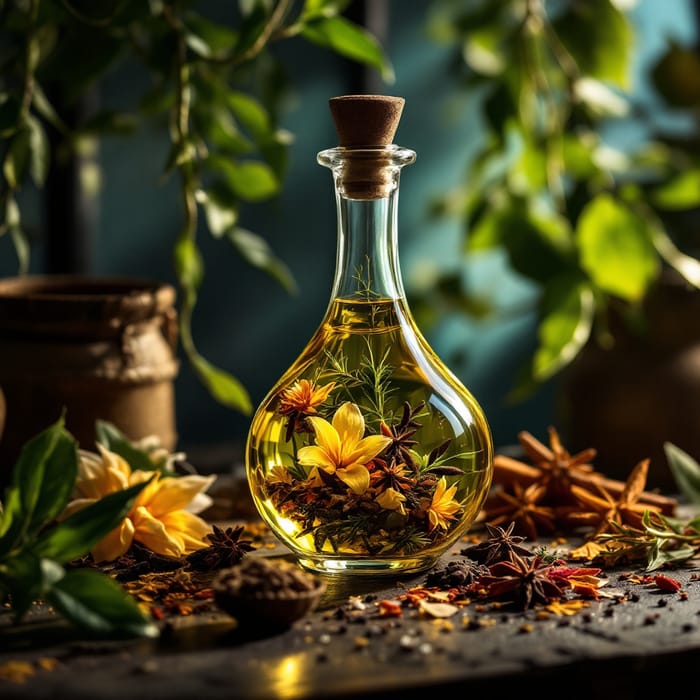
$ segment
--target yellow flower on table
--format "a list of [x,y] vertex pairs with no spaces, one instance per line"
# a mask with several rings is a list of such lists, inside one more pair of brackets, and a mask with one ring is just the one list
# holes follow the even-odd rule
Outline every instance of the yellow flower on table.
[[364,437],[365,426],[364,419],[357,405],[347,401],[336,410],[331,423],[319,417],[308,417],[315,433],[315,445],[300,448],[297,455],[298,462],[305,466],[317,467],[330,474],[334,474],[354,492],[361,495],[370,485],[370,473],[365,465],[382,451],[392,442],[391,438],[378,435]]
[[429,530],[432,531],[438,527],[446,530],[449,526],[449,521],[455,519],[462,506],[454,497],[457,490],[457,484],[453,484],[448,489],[446,479],[443,475],[438,482],[430,504],[427,511],[429,520]]
[[190,553],[207,545],[204,538],[212,529],[198,514],[212,502],[205,492],[215,480],[215,476],[190,475],[179,477],[163,477],[160,472],[133,470],[124,458],[98,444],[99,455],[81,449],[74,499],[69,502],[61,517],[64,518],[109,494],[152,479],[136,497],[129,512],[120,525],[107,534],[90,552],[96,562],[113,561],[128,551],[135,540],[159,554],[177,557]]

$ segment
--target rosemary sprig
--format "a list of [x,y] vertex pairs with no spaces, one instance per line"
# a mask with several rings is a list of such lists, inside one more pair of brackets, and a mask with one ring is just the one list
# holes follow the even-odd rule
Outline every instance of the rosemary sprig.
[[614,543],[608,552],[602,552],[601,556],[627,557],[636,559],[646,557],[647,561],[646,571],[654,571],[668,563],[686,561],[696,555],[700,549],[700,517],[696,517],[688,521],[684,521],[668,517],[658,513],[646,510],[642,520],[643,530],[611,522],[616,532],[599,534],[594,541]]

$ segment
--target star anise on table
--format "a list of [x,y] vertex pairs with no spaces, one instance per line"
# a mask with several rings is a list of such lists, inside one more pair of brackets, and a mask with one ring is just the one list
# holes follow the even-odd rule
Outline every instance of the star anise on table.
[[504,489],[495,489],[489,496],[484,507],[485,520],[486,524],[496,527],[507,523],[512,523],[512,530],[521,536],[536,540],[540,532],[554,533],[557,529],[557,514],[555,509],[542,501],[547,494],[546,485],[535,483],[525,487],[516,482],[512,487],[511,491]]
[[512,534],[516,523],[512,520],[506,529],[497,525],[485,524],[488,536],[482,541],[462,549],[460,554],[487,566],[500,561],[512,559],[513,555],[531,556],[532,552],[520,544],[525,540],[524,536]]
[[660,512],[658,507],[640,501],[640,497],[644,493],[650,461],[646,459],[639,462],[630,474],[620,495],[614,496],[600,484],[594,484],[595,490],[589,490],[576,486],[572,487],[572,493],[579,503],[580,509],[568,513],[566,517],[571,526],[585,526],[593,529],[589,536],[591,539],[601,534],[618,531],[612,523],[643,530],[643,516],[645,511]]
[[489,574],[480,577],[471,587],[474,591],[483,597],[511,602],[518,610],[525,610],[538,603],[544,604],[563,598],[564,590],[548,575],[554,566],[538,556],[527,559],[515,554],[510,561],[501,561],[489,567]]
[[[495,472],[494,477],[496,483],[506,483],[513,478],[513,471],[520,471],[525,478],[530,477],[530,482],[536,482],[546,486],[546,500],[563,504],[572,501],[571,488],[577,477],[583,476],[587,479],[596,474],[591,463],[598,452],[593,448],[588,448],[573,455],[562,445],[558,431],[553,427],[548,428],[550,447],[546,446],[527,431],[521,431],[518,435],[518,440],[523,451],[532,464],[528,465],[498,454],[494,461]],[[518,466],[526,468],[519,470]]]
[[245,554],[256,549],[251,540],[241,539],[245,526],[239,526],[223,528],[213,525],[212,532],[208,534],[206,538],[211,544],[193,552],[186,557],[187,561],[191,568],[200,571],[209,571],[233,566],[241,561]]
[[[609,478],[594,469],[591,463],[597,452],[593,447],[572,455],[563,445],[556,429],[549,427],[549,448],[526,431],[519,432],[518,438],[523,452],[530,463],[504,455],[494,456],[494,495],[489,497],[484,508],[484,519],[491,524],[502,524],[510,518],[516,520],[516,531],[531,538],[538,529],[564,534],[588,523],[600,524],[600,510],[606,510],[600,499],[611,503],[620,498],[627,488],[624,481]],[[676,499],[645,490],[635,490],[635,501],[643,514],[644,507],[672,516],[677,505]],[[591,494],[590,508],[586,500],[586,493]],[[517,501],[522,502],[521,507],[517,507]]]

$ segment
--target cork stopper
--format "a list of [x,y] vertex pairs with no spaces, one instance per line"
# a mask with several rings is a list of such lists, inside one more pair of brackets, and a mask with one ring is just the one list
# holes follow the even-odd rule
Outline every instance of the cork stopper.
[[339,139],[339,146],[347,151],[340,180],[341,191],[346,197],[354,199],[375,199],[387,197],[396,185],[396,168],[392,166],[391,152],[387,149],[392,146],[405,101],[402,97],[363,94],[338,96],[329,100],[330,109]]
[[382,95],[346,95],[329,99],[329,103],[339,140],[339,145],[346,148],[379,147],[392,144],[405,102],[404,98]]

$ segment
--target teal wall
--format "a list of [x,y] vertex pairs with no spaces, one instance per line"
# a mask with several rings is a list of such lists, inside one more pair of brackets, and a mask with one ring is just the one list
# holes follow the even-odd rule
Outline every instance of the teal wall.
[[[201,235],[207,274],[194,322],[195,339],[204,355],[243,380],[256,404],[300,352],[320,322],[328,302],[335,260],[335,206],[330,173],[316,163],[316,152],[337,144],[328,108],[328,98],[350,91],[348,62],[313,46],[290,42],[277,48],[296,90],[282,124],[294,134],[289,175],[281,195],[272,202],[248,207],[241,224],[265,236],[296,277],[300,293],[291,297],[265,275],[248,267],[224,242],[212,240],[204,230]],[[382,90],[407,99],[395,142],[417,151],[417,161],[402,172],[399,215],[400,259],[407,291],[416,293],[433,270],[460,267],[473,286],[493,294],[504,305],[525,302],[533,296],[527,284],[511,275],[498,255],[463,263],[460,228],[456,220],[437,223],[428,218],[429,203],[460,180],[471,153],[481,137],[478,106],[457,91],[448,70],[448,50],[431,41],[426,34],[427,1],[393,0],[390,4],[391,25],[386,47],[395,69],[396,81]],[[141,143],[112,141],[103,145],[104,195],[95,268],[102,273],[132,272],[172,279],[169,246],[178,228],[179,212],[174,184],[157,185],[167,147],[156,134],[142,134]],[[557,382],[550,383],[528,402],[514,406],[505,401],[516,372],[534,346],[533,316],[526,313],[507,320],[478,322],[455,316],[422,330],[433,347],[477,397],[487,413],[497,445],[512,444],[523,428],[541,436],[557,421]],[[244,441],[250,420],[214,403],[184,362],[177,384],[178,425],[183,445]],[[692,40],[695,20],[687,0],[642,0],[633,12],[639,35],[636,87],[640,99],[652,99],[643,78],[647,65],[664,49],[666,37]],[[610,137],[618,140],[634,138],[634,126],[628,125]]]
[[[289,42],[276,48],[296,89],[281,124],[295,135],[288,178],[278,199],[246,208],[240,225],[263,235],[291,269],[299,284],[299,293],[292,297],[264,274],[250,268],[223,241],[214,241],[203,228],[200,236],[207,274],[194,320],[194,337],[203,355],[243,380],[256,404],[300,352],[320,321],[328,303],[335,258],[335,204],[330,173],[316,163],[316,152],[337,144],[328,108],[328,98],[350,91],[349,62],[302,43]],[[532,298],[532,289],[509,273],[498,255],[463,262],[458,221],[433,222],[427,217],[430,202],[461,179],[470,154],[481,137],[477,105],[460,95],[448,71],[448,51],[427,38],[425,24],[428,2],[391,0],[391,33],[385,46],[396,70],[396,82],[383,88],[384,93],[404,96],[406,104],[395,142],[417,151],[417,160],[402,173],[399,218],[400,256],[407,291],[416,293],[436,270],[460,268],[474,287],[493,293],[502,304],[520,303]],[[148,128],[126,139],[109,138],[101,145],[102,193],[94,252],[94,273],[139,275],[174,282],[170,250],[181,221],[176,183],[159,181],[168,148],[162,133]],[[489,419],[497,446],[514,443],[519,429],[541,435],[557,420],[556,381],[525,404],[509,405],[505,399],[519,365],[533,348],[533,317],[525,312],[506,321],[477,323],[461,317],[446,318],[435,326],[422,328],[429,342],[481,402]],[[211,443],[240,443],[245,439],[250,419],[214,403],[184,361],[176,386],[179,429],[182,447]],[[663,49],[667,36],[686,42],[693,38],[694,19],[689,0],[642,0],[633,12],[639,33],[638,92],[641,100],[652,98],[641,78],[647,66]],[[111,77],[101,96],[104,103],[118,102],[133,89],[133,74],[125,70]],[[5,241],[0,241],[0,272],[5,275],[14,262]],[[610,136],[622,140],[636,137],[631,125]]]

